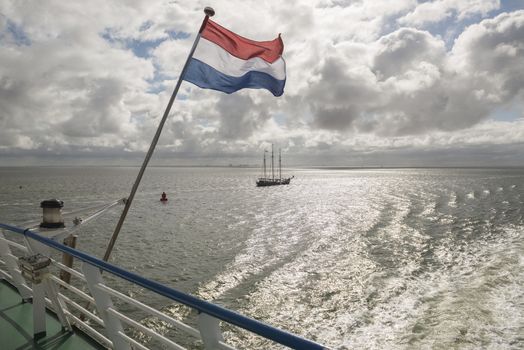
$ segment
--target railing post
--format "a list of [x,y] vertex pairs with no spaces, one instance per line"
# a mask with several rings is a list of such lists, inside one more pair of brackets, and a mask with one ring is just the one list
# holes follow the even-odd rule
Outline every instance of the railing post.
[[3,231],[0,231],[0,254],[4,259],[8,270],[11,275],[13,280],[12,282],[17,289],[23,300],[28,301],[32,296],[29,291],[30,289],[27,285],[21,274],[21,272],[18,267],[17,259],[12,253],[10,248],[8,244],[5,240],[5,235],[4,237]]
[[219,324],[219,320],[207,314],[203,313],[199,313],[197,322],[201,335],[204,345],[205,349],[210,350],[219,348],[219,342],[224,340],[222,334]]
[[33,284],[32,288],[33,292],[33,301],[32,305],[33,313],[33,335],[35,340],[39,339],[46,336],[46,323],[45,316],[46,318],[45,292],[45,288],[43,284]]
[[[77,236],[77,235],[70,234],[63,240],[63,244],[70,247],[75,248],[76,248]],[[70,254],[63,253],[62,258],[62,263],[66,266],[70,268],[72,268],[73,264],[73,258]],[[60,270],[60,279],[69,284],[70,283],[71,275],[70,273],[64,270]]]
[[[39,320],[43,319],[44,327],[44,334],[45,332],[45,293],[49,298],[53,306],[55,312],[64,328],[71,331],[71,326],[64,312],[68,307],[58,299],[58,292],[51,282],[48,278],[45,278],[41,283],[32,285],[33,291],[33,304],[34,322],[40,322]],[[51,248],[40,242],[24,237],[29,253],[34,254],[39,253],[49,258],[51,252]],[[41,302],[44,305],[42,309]],[[37,333],[35,327],[35,335]]]
[[29,281],[32,283],[33,299],[32,306],[33,314],[33,326],[34,340],[38,340],[46,335],[46,315],[45,292],[45,287],[44,283],[50,273],[48,267],[51,262],[50,258],[40,254],[35,254],[33,255],[24,256],[19,258],[19,264],[22,275]]
[[82,266],[82,270],[86,279],[87,285],[95,301],[98,312],[104,322],[108,338],[113,342],[114,349],[119,350],[131,350],[130,346],[119,334],[119,332],[124,332],[121,322],[118,318],[107,312],[108,308],[114,308],[110,296],[104,291],[97,287],[98,284],[103,284],[102,274],[98,268],[83,262]]

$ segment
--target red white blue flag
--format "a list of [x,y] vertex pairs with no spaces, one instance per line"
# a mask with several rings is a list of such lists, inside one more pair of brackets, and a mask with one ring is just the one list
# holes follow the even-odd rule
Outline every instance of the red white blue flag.
[[193,55],[183,79],[202,88],[218,90],[229,94],[244,88],[260,88],[269,90],[275,96],[282,96],[286,79],[285,62],[281,56],[283,51],[283,43],[280,36],[272,41],[255,41],[239,36],[209,19],[201,33],[201,38]]

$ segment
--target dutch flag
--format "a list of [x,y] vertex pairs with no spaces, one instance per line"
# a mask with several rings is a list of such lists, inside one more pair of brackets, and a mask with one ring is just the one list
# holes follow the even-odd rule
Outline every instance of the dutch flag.
[[201,38],[193,55],[183,79],[202,88],[218,90],[229,94],[244,88],[261,88],[269,90],[275,96],[282,96],[286,79],[285,62],[281,56],[283,51],[283,43],[280,36],[272,41],[254,41],[240,36],[232,32],[212,21],[208,20],[201,33]]

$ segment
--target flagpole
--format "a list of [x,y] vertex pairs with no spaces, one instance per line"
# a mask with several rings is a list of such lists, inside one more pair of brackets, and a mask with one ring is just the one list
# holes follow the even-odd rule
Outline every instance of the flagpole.
[[142,165],[138,175],[132,188],[130,194],[125,203],[125,206],[107,248],[103,258],[104,261],[108,261],[109,258],[126,216],[129,210],[140,182],[157,144],[163,127],[166,121],[176,96],[178,92],[187,69],[201,36],[201,34],[207,24],[209,17],[213,16],[215,12],[211,7],[207,7],[204,9],[205,17],[199,30],[192,47],[178,80],[174,90],[161,120]]

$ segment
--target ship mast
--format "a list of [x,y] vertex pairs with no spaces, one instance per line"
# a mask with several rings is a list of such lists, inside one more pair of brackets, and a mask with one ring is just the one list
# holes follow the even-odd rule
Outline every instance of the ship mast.
[[266,154],[267,150],[264,150],[263,163],[263,177],[266,178]]
[[272,143],[272,147],[271,162],[272,177],[273,181],[275,179],[274,170],[274,158],[273,145]]
[[281,171],[281,150],[279,147],[279,178],[280,182],[282,180]]

